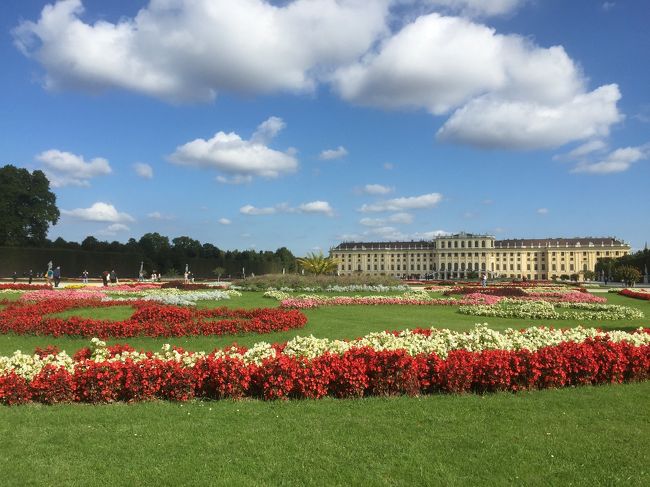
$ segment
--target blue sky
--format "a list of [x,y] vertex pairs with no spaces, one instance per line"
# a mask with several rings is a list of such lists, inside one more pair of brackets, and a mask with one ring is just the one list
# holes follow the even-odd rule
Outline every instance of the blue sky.
[[154,231],[173,237],[185,235],[228,249],[274,249],[285,245],[298,254],[352,240],[422,239],[443,232],[486,232],[501,238],[533,237],[618,236],[640,249],[650,237],[650,35],[648,1],[536,0],[304,0],[273,2],[258,0],[59,1],[9,0],[0,5],[0,54],[4,68],[0,73],[0,163],[47,171],[63,216],[48,236],[80,241],[87,235],[122,241]]

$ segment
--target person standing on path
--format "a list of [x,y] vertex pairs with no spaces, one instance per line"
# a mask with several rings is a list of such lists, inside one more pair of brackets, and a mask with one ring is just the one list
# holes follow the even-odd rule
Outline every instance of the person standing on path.
[[31,284],[32,284],[33,276],[33,271],[34,270],[30,269],[28,275],[28,283]]
[[61,271],[60,266],[57,266],[53,272],[54,286],[54,287],[58,287],[61,280]]
[[86,270],[85,269],[82,273],[82,282],[85,284],[89,283],[88,282],[88,271]]

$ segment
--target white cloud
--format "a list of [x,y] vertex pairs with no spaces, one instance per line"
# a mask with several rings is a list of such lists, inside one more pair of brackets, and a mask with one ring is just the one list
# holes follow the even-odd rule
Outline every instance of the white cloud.
[[43,152],[36,156],[36,160],[42,162],[44,166],[43,170],[48,177],[53,187],[61,187],[69,185],[78,186],[89,186],[90,179],[99,176],[111,174],[112,170],[107,160],[103,158],[95,158],[87,162],[82,156],[63,151],[52,149]]
[[432,193],[418,196],[397,198],[378,202],[373,204],[365,204],[358,210],[362,212],[372,212],[395,211],[430,208],[435,207],[442,199],[442,194],[438,193]]
[[568,158],[574,159],[582,157],[592,153],[601,151],[607,148],[607,143],[601,140],[591,140],[581,145],[570,151],[567,155]]
[[606,1],[602,3],[601,7],[604,11],[608,11],[614,8],[616,4],[615,2],[611,1]]
[[547,215],[549,212],[550,211],[546,208],[540,208],[536,210],[537,213],[541,215]]
[[385,163],[384,162],[383,167],[386,170],[391,170],[395,168],[394,164],[390,163]]
[[330,149],[324,150],[319,154],[319,159],[324,160],[332,160],[342,158],[348,155],[348,151],[343,146],[339,146],[339,147],[335,149]]
[[304,203],[298,206],[298,211],[304,213],[320,213],[328,215],[333,215],[333,210],[331,206],[328,202],[324,201],[311,201],[313,202]]
[[245,205],[239,209],[241,214],[248,215],[267,215],[277,213],[277,208],[273,207],[258,208],[251,205]]
[[315,201],[303,203],[294,208],[286,203],[281,203],[271,207],[256,207],[252,205],[246,205],[240,208],[240,213],[242,214],[254,216],[261,215],[269,215],[279,213],[291,213],[324,214],[329,216],[333,215],[334,211],[329,202],[319,200]]
[[577,173],[604,174],[623,172],[629,169],[636,162],[650,158],[650,143],[642,146],[621,148],[615,150],[611,152],[602,159],[596,162],[583,161],[579,162],[572,172]]
[[362,192],[373,195],[383,195],[388,194],[394,191],[394,188],[378,184],[367,184],[362,188]]
[[100,202],[96,202],[88,208],[79,208],[71,210],[61,210],[62,214],[76,218],[81,220],[97,222],[109,222],[116,223],[131,222],[135,221],[133,217],[126,213],[118,212],[116,208],[111,204]]
[[451,117],[438,132],[438,139],[486,147],[525,149],[556,147],[569,142],[608,134],[610,126],[623,118],[616,107],[620,94],[617,85],[607,85],[590,92],[586,88],[586,81],[580,69],[559,45],[543,49],[522,36],[498,34],[493,28],[458,17],[445,17],[434,13],[421,16],[384,41],[358,62],[338,69],[333,77],[334,86],[343,98],[354,103],[391,109],[406,108],[424,108],[435,115],[445,115],[455,109]]
[[274,178],[284,173],[294,172],[298,166],[298,162],[294,155],[295,151],[290,149],[285,152],[278,151],[270,148],[265,144],[285,126],[282,120],[277,117],[272,117],[259,125],[251,140],[244,140],[237,134],[233,132],[227,133],[220,131],[212,138],[208,140],[199,138],[178,147],[169,158],[172,162],[183,165],[214,168],[231,175],[231,178],[217,177],[218,181],[223,183],[238,184],[250,181],[253,176],[259,176],[269,178]]
[[220,218],[218,221],[219,224],[224,225],[229,225],[232,223],[230,219],[226,218]]
[[265,121],[261,123],[251,137],[251,142],[253,143],[265,145],[272,141],[286,126],[286,124],[280,117],[272,116]]
[[147,215],[148,218],[156,220],[172,220],[176,218],[172,215],[167,215],[162,213],[158,211],[155,211],[148,214]]
[[97,232],[99,235],[110,236],[114,236],[118,233],[128,231],[131,229],[127,225],[120,223],[115,223],[110,225],[106,228]]
[[151,165],[144,163],[136,162],[133,167],[137,175],[143,178],[148,179],[153,179],[153,169]]
[[384,218],[362,218],[359,222],[362,226],[378,227],[385,226],[390,223],[391,224],[409,224],[413,222],[413,215],[406,213],[397,213]]
[[217,181],[223,184],[237,185],[246,184],[252,182],[252,176],[248,175],[245,176],[241,175],[236,175],[231,177],[221,176],[221,175],[216,177]]
[[577,95],[565,103],[550,105],[541,105],[535,102],[517,101],[508,101],[488,96],[475,99],[456,111],[438,132],[437,136],[440,140],[467,144],[485,148],[519,149],[526,150],[558,147],[570,142],[609,135],[609,127],[623,119],[615,106],[620,97],[620,93],[616,85],[605,85],[589,93]]
[[505,15],[513,12],[527,0],[418,0],[422,3],[441,8],[445,11],[459,14],[470,17],[484,17]]
[[279,5],[263,0],[152,0],[132,18],[122,18],[115,23],[103,20],[92,23],[84,21],[82,0],[62,0],[53,5],[45,5],[37,22],[23,21],[13,32],[15,43],[24,54],[38,61],[46,71],[45,86],[50,89],[82,89],[95,92],[112,88],[125,89],[173,101],[210,101],[222,90],[242,93],[301,92],[314,90],[318,75],[330,66],[353,61],[365,51],[385,29],[389,0],[298,0]]

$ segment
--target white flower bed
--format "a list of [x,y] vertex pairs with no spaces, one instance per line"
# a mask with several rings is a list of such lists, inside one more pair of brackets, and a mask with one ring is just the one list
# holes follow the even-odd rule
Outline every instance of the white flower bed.
[[241,296],[240,292],[233,290],[214,290],[192,291],[183,291],[176,289],[160,289],[150,291],[138,292],[136,296],[131,296],[135,293],[125,292],[112,293],[115,294],[124,294],[124,297],[112,297],[108,296],[102,300],[109,301],[131,301],[136,300],[153,301],[171,305],[178,305],[191,306],[196,305],[196,301],[207,300],[216,301],[228,299],[235,296]]
[[[644,318],[644,313],[636,308],[618,305],[590,303],[566,303],[562,302],[554,303],[543,301],[525,301],[513,299],[505,299],[496,304],[486,305],[468,305],[459,307],[459,313],[477,316],[487,316],[511,318],[536,319],[562,319],[585,320],[606,320],[639,319]],[[558,312],[555,308],[561,308],[580,311],[572,311]]]

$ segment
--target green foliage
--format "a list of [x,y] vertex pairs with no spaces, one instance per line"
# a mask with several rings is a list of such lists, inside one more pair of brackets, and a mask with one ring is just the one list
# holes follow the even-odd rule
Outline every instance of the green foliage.
[[324,256],[322,252],[317,253],[308,253],[306,257],[296,259],[300,267],[309,273],[317,275],[333,273],[337,268],[338,264],[340,261],[330,256]]
[[18,246],[31,245],[29,246],[40,245],[46,241],[46,237],[50,224],[55,224],[59,220],[60,213],[56,205],[56,196],[50,190],[48,179],[42,171],[36,170],[31,174],[28,170],[9,165],[0,168],[0,245]]
[[641,273],[635,268],[631,266],[620,266],[615,269],[614,274],[615,278],[620,281],[625,283],[629,286],[631,286],[635,283],[640,281],[641,277]]
[[218,280],[220,279],[223,274],[224,276],[225,271],[225,268],[220,266],[218,266],[213,269],[212,273],[217,276]]
[[583,272],[583,276],[585,280],[593,280],[596,278],[596,274],[594,271],[588,270]]
[[341,286],[354,285],[378,285],[395,286],[401,284],[399,280],[391,276],[384,276],[374,275],[370,276],[360,275],[345,276],[327,275],[274,274],[269,274],[261,276],[257,276],[243,280],[237,280],[233,281],[234,284],[255,290],[265,290],[269,288],[274,288],[278,289],[283,288],[299,289],[310,288],[324,288],[337,285]]

